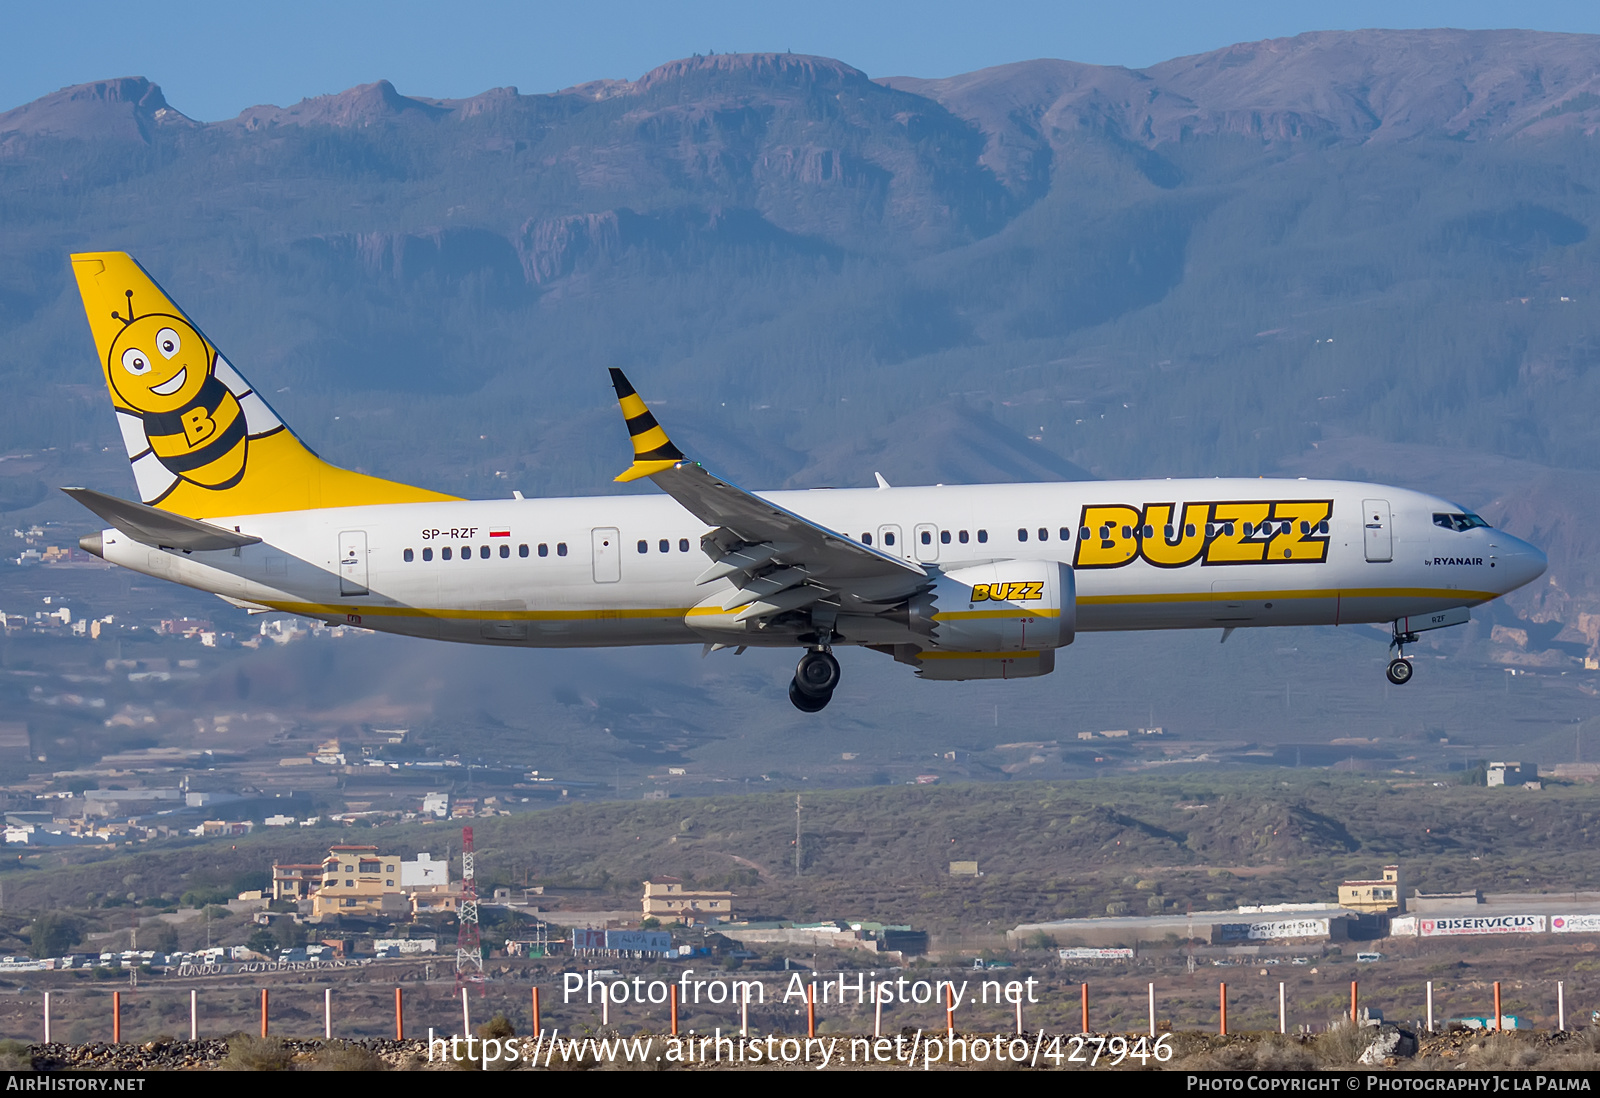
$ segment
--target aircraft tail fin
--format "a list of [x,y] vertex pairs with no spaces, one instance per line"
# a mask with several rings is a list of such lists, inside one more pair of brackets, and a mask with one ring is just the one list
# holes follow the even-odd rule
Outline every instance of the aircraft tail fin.
[[269,405],[131,256],[118,252],[73,254],[74,272],[141,499],[145,504],[191,518],[264,513],[367,504],[450,500],[454,497],[346,470],[323,461],[286,427]]

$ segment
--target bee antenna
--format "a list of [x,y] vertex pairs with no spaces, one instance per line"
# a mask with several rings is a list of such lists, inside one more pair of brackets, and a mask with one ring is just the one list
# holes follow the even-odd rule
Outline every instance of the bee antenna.
[[133,291],[130,289],[125,291],[128,305],[128,316],[123,318],[118,311],[113,310],[111,314],[114,319],[118,319],[126,326],[132,323],[133,319],[135,319],[132,304]]

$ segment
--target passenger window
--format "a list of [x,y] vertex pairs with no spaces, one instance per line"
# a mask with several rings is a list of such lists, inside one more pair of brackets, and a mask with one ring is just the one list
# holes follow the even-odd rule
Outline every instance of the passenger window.
[[1299,524],[1299,532],[1303,535],[1310,534],[1310,523],[1302,519]]
[[422,560],[426,562],[433,560],[433,552],[432,548],[425,548],[422,552]]
[[932,545],[932,535],[930,531],[925,530],[920,532],[920,540],[923,545]]
[[479,555],[481,559],[489,559],[491,556],[491,550],[489,546],[484,545],[480,547]]
[[[1196,528],[1195,524],[1186,524],[1184,528],[1186,537],[1194,537],[1196,534]],[[1208,534],[1209,532],[1209,526],[1208,528]]]
[[1233,522],[1230,521],[1223,524],[1223,531],[1226,536],[1233,536],[1235,532],[1235,526]]
[[1325,519],[1319,523],[1318,528],[1319,532],[1323,534],[1329,534],[1329,524]]
[[863,533],[861,537],[862,543],[865,545],[871,546],[873,543],[872,535],[869,533]]
[[641,538],[637,543],[637,550],[639,554],[648,554],[648,542]]
[[510,546],[507,544],[502,544],[499,548],[499,554],[502,559],[506,559],[510,557]]
[[1243,522],[1243,536],[1247,538],[1252,536],[1253,532],[1253,527],[1251,522]]
[[1059,540],[1066,541],[1070,540],[1071,534],[1070,528],[1066,527],[1061,527],[1059,530]]
[[889,532],[884,534],[884,545],[890,547],[894,546],[896,542],[895,533]]
[[440,553],[441,559],[447,561],[452,559],[452,549],[448,545],[442,548]]
[[520,558],[527,558],[529,555],[529,546],[526,544],[520,544],[518,548],[518,554]]
[[406,562],[413,562],[414,558],[414,551],[410,548],[403,549],[403,560]]
[[538,556],[542,558],[549,555],[548,543],[540,543],[537,548]]
[[1045,528],[1039,528],[1037,532],[1038,540],[1043,542],[1048,540],[1048,530]]
[[664,553],[670,552],[670,541],[664,538],[659,540],[658,546],[659,552]]
[[1154,531],[1152,525],[1145,525],[1143,528],[1143,536],[1146,538],[1152,538],[1154,535]]
[[941,544],[951,544],[951,533],[947,530],[940,531],[940,538]]
[[1091,537],[1092,531],[1086,526],[1080,528],[1079,533],[1079,539],[1088,539]]
[[1208,538],[1214,537],[1216,533],[1216,526],[1212,523],[1208,522],[1205,527],[1205,536]]
[[678,545],[679,551],[686,553],[690,550],[690,544],[688,538],[680,538]]
[[1286,520],[1282,523],[1280,533],[1286,535],[1291,533],[1292,527],[1292,523]]
[[980,544],[986,543],[988,540],[988,535],[987,531],[983,529],[979,529],[977,532],[977,539]]
[[1124,525],[1121,530],[1122,539],[1129,539],[1133,537],[1133,529],[1129,526]]
[[[462,546],[460,553],[460,559],[464,561],[470,561],[473,555],[471,546]],[[485,546],[485,557],[487,554],[487,550]]]
[[1028,541],[1028,531],[1024,528],[1019,528],[1017,531],[1017,540],[1020,542],[1024,542]]
[[958,539],[961,544],[967,544],[969,541],[969,533],[965,529],[958,532]]
[[564,557],[568,555],[568,548],[566,543],[557,543],[557,555],[560,557]]
[[1168,524],[1164,526],[1164,535],[1169,541],[1173,539],[1175,535],[1173,524]]

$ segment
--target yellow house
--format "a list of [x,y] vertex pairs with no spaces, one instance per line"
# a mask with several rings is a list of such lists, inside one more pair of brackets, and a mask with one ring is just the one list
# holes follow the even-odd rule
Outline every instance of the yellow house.
[[313,864],[273,863],[273,899],[298,901],[310,898],[320,887],[323,877],[323,864]]
[[734,894],[727,891],[690,890],[685,888],[681,879],[673,877],[659,877],[644,882],[643,913],[646,916],[709,920],[729,920],[733,918],[732,900]]
[[331,846],[328,858],[323,861],[321,883],[313,897],[313,916],[399,914],[406,912],[409,906],[401,888],[399,855],[379,855],[377,846]]
[[1338,902],[1340,906],[1365,913],[1402,913],[1404,909],[1404,898],[1402,894],[1400,869],[1397,864],[1383,867],[1381,880],[1351,880],[1341,883],[1338,892]]

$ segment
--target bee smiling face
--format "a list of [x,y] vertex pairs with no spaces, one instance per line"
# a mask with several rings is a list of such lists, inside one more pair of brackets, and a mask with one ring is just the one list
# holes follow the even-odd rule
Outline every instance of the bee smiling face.
[[171,315],[147,314],[126,324],[113,342],[107,365],[110,382],[117,394],[133,409],[142,413],[176,412],[194,400],[211,371],[212,357],[209,346],[187,321]]

